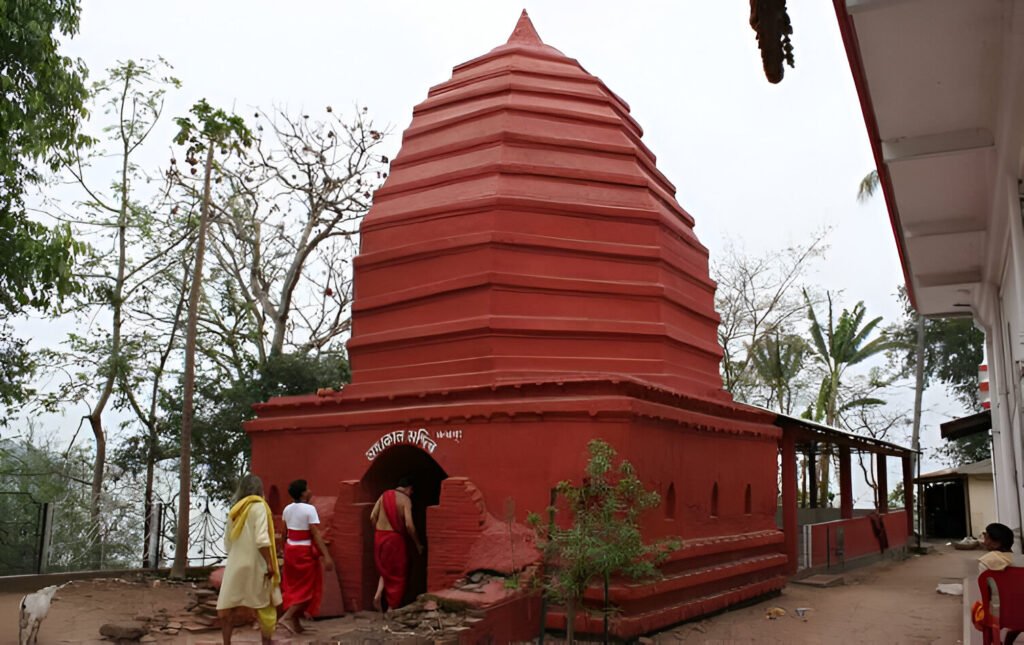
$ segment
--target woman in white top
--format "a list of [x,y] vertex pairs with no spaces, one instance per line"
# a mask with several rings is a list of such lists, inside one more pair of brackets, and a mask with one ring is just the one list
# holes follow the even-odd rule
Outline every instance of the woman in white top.
[[304,614],[315,617],[319,612],[323,586],[323,575],[321,565],[329,571],[334,570],[334,564],[324,543],[319,528],[320,520],[315,507],[309,503],[311,492],[305,479],[293,481],[289,486],[289,493],[294,501],[283,510],[282,517],[286,528],[283,573],[281,587],[285,612],[281,619],[281,623],[298,634],[304,631],[299,618]]

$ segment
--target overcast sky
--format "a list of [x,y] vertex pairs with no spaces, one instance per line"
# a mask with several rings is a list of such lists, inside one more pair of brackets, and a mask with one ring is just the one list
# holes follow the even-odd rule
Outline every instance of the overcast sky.
[[[778,86],[765,81],[746,0],[633,2],[549,1],[525,5],[542,39],[576,60],[628,102],[663,173],[677,186],[679,203],[696,218],[696,232],[713,257],[729,240],[753,253],[799,242],[822,227],[832,227],[830,252],[811,278],[824,288],[843,291],[844,306],[864,300],[870,313],[893,321],[899,312],[894,294],[903,277],[883,200],[861,205],[855,199],[858,182],[874,165],[832,4],[818,0],[791,0],[796,65]],[[308,111],[366,105],[377,124],[390,124],[394,130],[389,144],[395,151],[415,105],[425,99],[429,87],[449,79],[452,67],[505,42],[524,6],[522,0],[327,2],[246,0],[143,2],[136,0],[85,1],[80,32],[66,50],[84,59],[95,79],[118,60],[163,56],[172,64],[184,87],[168,99],[168,116],[182,114],[199,98],[243,113],[279,106]],[[926,402],[942,412],[959,411],[935,388]],[[153,148],[153,164],[165,159],[166,149]],[[155,135],[169,141],[172,134],[169,124]]]

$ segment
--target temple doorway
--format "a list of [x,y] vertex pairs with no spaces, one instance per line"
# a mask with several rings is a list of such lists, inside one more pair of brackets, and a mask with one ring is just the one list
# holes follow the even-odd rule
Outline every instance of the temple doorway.
[[[417,447],[408,445],[398,445],[387,449],[377,457],[360,480],[363,498],[372,504],[385,491],[396,486],[402,477],[410,477],[414,480],[413,503],[413,520],[418,534],[426,549],[421,557],[409,543],[410,571],[403,604],[410,602],[427,590],[427,565],[431,546],[426,542],[427,530],[426,521],[427,507],[438,505],[440,497],[441,482],[449,476],[429,454]],[[372,564],[373,554],[373,532],[369,531],[365,547]],[[370,600],[376,587],[376,577],[373,577],[373,584],[369,592]]]

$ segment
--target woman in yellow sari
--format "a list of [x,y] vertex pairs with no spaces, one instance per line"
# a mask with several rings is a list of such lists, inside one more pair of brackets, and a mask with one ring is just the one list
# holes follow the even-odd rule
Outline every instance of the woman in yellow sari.
[[228,556],[217,604],[218,615],[221,621],[223,644],[230,645],[236,610],[243,608],[255,609],[260,625],[263,645],[269,645],[277,623],[277,606],[281,604],[280,571],[277,560],[271,511],[264,499],[262,481],[254,475],[248,474],[242,477],[229,514],[225,535],[225,546]]

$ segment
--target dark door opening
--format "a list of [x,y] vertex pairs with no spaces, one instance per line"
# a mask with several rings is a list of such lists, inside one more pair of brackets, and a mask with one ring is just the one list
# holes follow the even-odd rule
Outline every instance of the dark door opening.
[[[413,519],[418,534],[425,547],[425,552],[421,557],[412,545],[408,544],[410,559],[410,572],[403,604],[410,602],[427,590],[427,565],[429,554],[429,545],[426,541],[426,508],[439,504],[441,482],[449,476],[429,454],[414,446],[398,445],[387,449],[377,457],[360,480],[364,498],[372,504],[385,491],[396,486],[402,477],[410,477],[414,480],[413,503]],[[370,588],[364,589],[365,605],[370,607],[377,580],[376,570],[373,566],[374,574]],[[372,567],[373,553],[373,530],[367,532],[369,538],[366,545],[367,552]]]
[[924,487],[924,495],[925,535],[931,537],[953,539],[959,540],[969,534],[967,515],[965,479],[929,482]]

